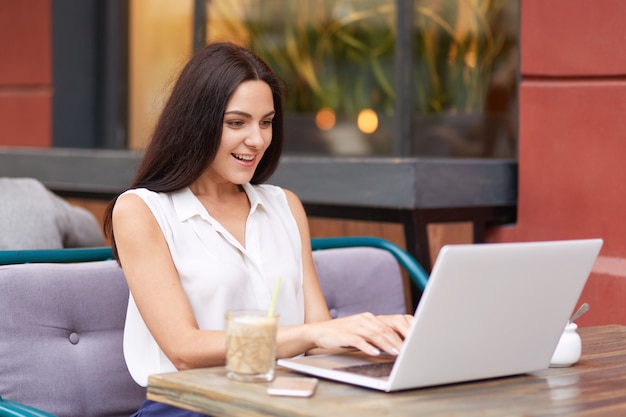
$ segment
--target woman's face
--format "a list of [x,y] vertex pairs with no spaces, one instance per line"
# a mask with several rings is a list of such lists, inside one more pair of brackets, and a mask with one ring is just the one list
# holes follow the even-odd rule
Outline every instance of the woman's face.
[[226,107],[220,146],[210,169],[219,181],[241,184],[249,182],[272,139],[272,123],[275,113],[272,91],[266,82],[256,81],[246,81],[239,85],[233,94]]

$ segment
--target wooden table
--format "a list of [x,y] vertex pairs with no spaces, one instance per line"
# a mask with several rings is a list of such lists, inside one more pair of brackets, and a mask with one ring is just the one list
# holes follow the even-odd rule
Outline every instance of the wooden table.
[[[342,416],[464,416],[626,416],[626,326],[611,325],[579,329],[583,342],[583,356],[575,366],[568,368],[552,368],[532,374],[394,393],[384,393],[337,383],[321,380],[315,395],[310,398],[271,397],[265,393],[267,383],[240,383],[226,379],[224,368],[209,368],[150,376],[147,395],[149,399],[205,413],[215,417],[228,416]],[[277,374],[291,374],[280,367]]]

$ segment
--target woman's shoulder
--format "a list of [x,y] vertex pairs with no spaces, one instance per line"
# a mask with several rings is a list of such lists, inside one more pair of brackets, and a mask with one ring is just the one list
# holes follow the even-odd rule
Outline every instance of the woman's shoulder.
[[132,188],[134,189],[129,189],[122,193],[120,196],[130,195],[131,194],[136,195],[142,198],[156,198],[161,195],[163,195],[163,193],[159,193],[154,191],[152,191],[146,188]]
[[115,209],[118,211],[134,211],[141,207],[148,207],[152,209],[163,205],[163,201],[167,199],[168,194],[156,192],[145,188],[136,188],[127,190],[118,196],[115,205]]
[[146,188],[133,188],[126,191],[120,195],[120,198],[124,198],[129,195],[133,195],[138,197],[142,200],[148,205],[155,204],[169,204],[174,196],[178,194],[184,194],[183,190],[176,192],[168,192],[170,193],[153,191]]

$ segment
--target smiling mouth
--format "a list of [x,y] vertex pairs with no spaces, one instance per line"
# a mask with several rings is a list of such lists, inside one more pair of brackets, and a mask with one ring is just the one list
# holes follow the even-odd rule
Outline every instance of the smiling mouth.
[[255,159],[255,155],[251,155],[233,154],[235,153],[231,154],[233,157],[241,161],[248,162],[252,161]]

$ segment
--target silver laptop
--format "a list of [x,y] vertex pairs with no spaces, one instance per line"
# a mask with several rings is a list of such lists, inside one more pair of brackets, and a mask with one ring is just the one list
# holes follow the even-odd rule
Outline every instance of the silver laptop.
[[[357,352],[327,355],[307,356],[279,360],[278,365],[303,373],[383,391],[393,391],[528,373],[547,368],[562,332],[577,303],[603,242],[599,239],[559,241],[485,244],[449,245],[442,248],[437,258],[425,290],[418,305],[410,331],[397,358],[384,355],[373,357]],[[377,373],[387,367],[387,375]]]

